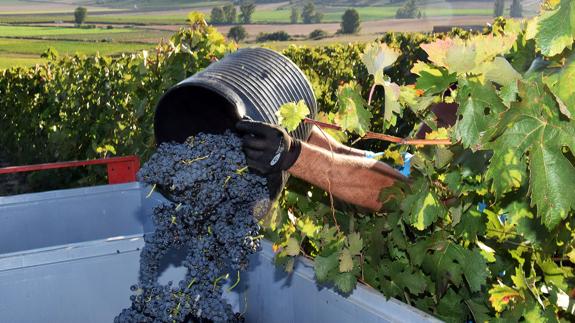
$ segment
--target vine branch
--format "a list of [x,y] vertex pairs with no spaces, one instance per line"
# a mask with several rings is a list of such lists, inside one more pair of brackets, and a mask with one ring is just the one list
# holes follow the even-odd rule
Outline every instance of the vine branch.
[[[395,143],[403,145],[451,145],[452,143],[450,139],[423,139],[403,138],[387,135],[380,133],[371,132],[367,132],[361,139],[376,139]],[[317,121],[309,118],[304,118],[304,122],[309,124],[313,124],[321,128],[338,130],[342,130],[341,127],[334,124]]]

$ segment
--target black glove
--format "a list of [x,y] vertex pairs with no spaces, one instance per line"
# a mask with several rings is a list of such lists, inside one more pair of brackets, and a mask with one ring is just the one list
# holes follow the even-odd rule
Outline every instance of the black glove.
[[242,120],[235,125],[242,138],[243,149],[246,156],[247,165],[251,168],[259,172],[264,175],[268,175],[274,173],[279,173],[290,168],[299,157],[301,149],[301,141],[294,139],[281,127],[256,121]]

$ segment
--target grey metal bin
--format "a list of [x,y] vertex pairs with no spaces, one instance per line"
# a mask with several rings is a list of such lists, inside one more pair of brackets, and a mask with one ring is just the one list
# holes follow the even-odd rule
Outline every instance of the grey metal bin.
[[[53,322],[110,322],[125,307],[129,306],[130,286],[138,280],[139,252],[143,245],[143,233],[152,230],[151,213],[153,205],[163,199],[158,193],[146,198],[149,189],[138,183],[129,183],[4,197],[0,197],[0,322],[20,323]],[[312,263],[305,259],[298,260],[294,273],[289,275],[274,266],[270,242],[264,241],[263,251],[252,257],[249,270],[242,274],[239,286],[226,296],[237,311],[245,312],[246,322],[299,322],[437,322],[435,318],[394,299],[387,300],[378,292],[364,286],[358,286],[350,296],[344,297],[330,289],[318,286],[314,280]],[[179,279],[182,269],[168,262],[160,280]]]

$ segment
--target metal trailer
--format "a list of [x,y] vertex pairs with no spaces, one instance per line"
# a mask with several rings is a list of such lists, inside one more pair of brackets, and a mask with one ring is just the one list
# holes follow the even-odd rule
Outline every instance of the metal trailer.
[[[137,281],[140,251],[144,245],[143,234],[152,230],[151,212],[154,205],[163,199],[160,194],[154,193],[147,197],[151,189],[137,182],[129,182],[134,177],[128,174],[119,181],[127,183],[0,197],[0,323],[25,323],[110,322],[124,308],[130,305],[130,286]],[[301,257],[297,260],[294,271],[289,275],[273,264],[273,254],[270,241],[263,241],[263,250],[252,257],[249,270],[241,274],[240,283],[226,296],[236,311],[243,312],[247,322],[278,323],[305,322],[439,322],[435,318],[395,299],[387,299],[377,291],[359,284],[351,295],[343,296],[328,287],[320,286],[315,282],[312,262]],[[177,265],[180,259],[174,255],[166,258],[160,282],[182,278],[185,269]],[[113,178],[114,168],[108,165],[109,175]],[[138,165],[134,164],[130,171],[134,172]]]

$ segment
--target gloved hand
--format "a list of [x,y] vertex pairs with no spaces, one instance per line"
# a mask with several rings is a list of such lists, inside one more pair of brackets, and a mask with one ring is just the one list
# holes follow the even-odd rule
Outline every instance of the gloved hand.
[[264,175],[275,173],[279,173],[290,168],[299,157],[301,149],[301,142],[293,138],[281,127],[261,122],[246,120],[242,120],[236,124],[236,128],[242,138],[243,149],[246,156],[248,166]]

